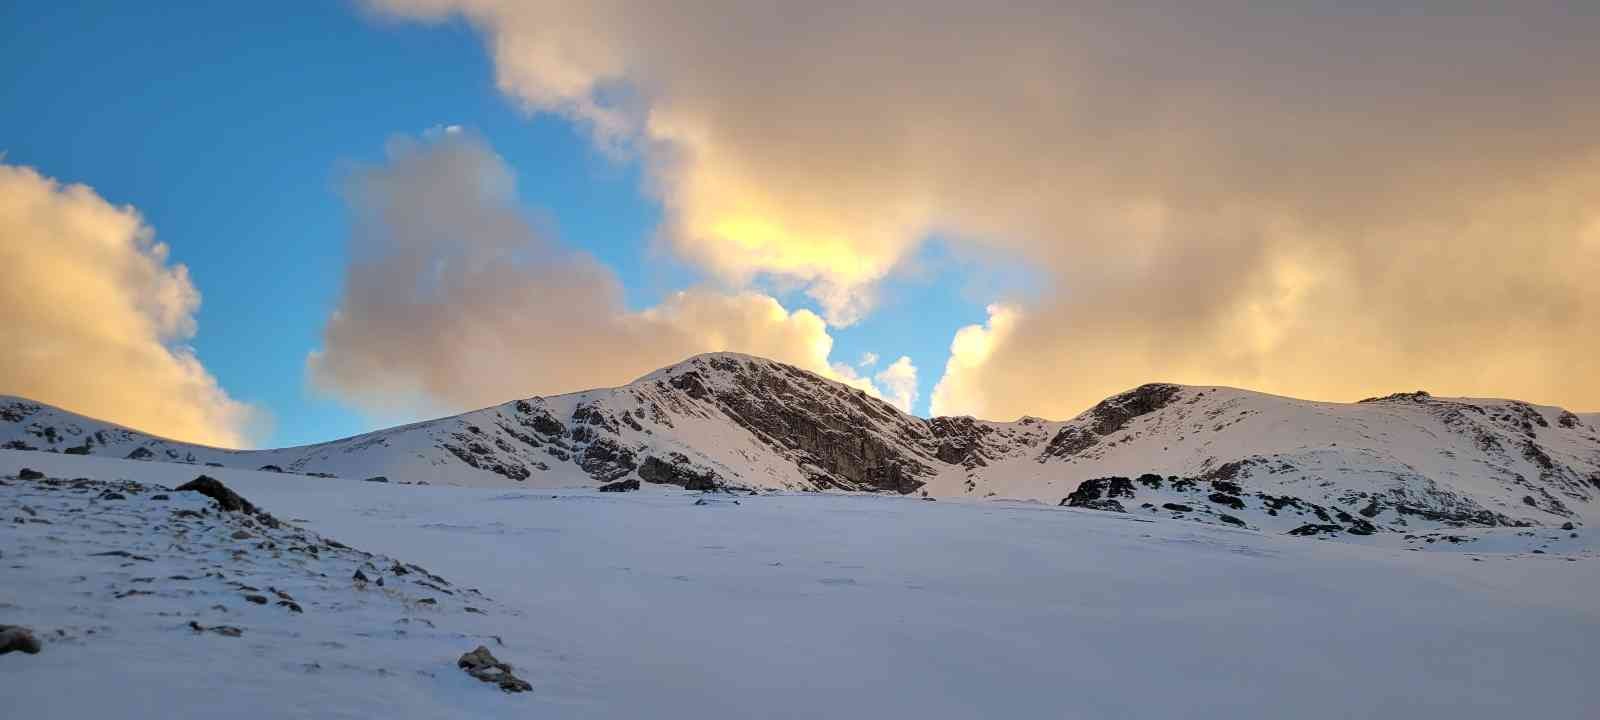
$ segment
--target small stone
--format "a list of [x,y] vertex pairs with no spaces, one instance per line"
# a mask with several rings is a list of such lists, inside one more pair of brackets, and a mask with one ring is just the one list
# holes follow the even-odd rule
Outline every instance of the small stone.
[[295,602],[290,600],[280,600],[277,605],[284,607],[295,613],[303,613],[302,607]]
[[231,539],[240,540],[249,539],[255,536],[245,530],[240,529],[230,535]]
[[352,580],[358,582],[364,583],[369,582],[369,578],[358,568],[354,573]]
[[201,625],[194,621],[190,621],[189,627],[196,632],[210,632],[227,637],[240,637],[243,631],[237,627],[225,625],[220,625],[208,627]]
[[42,479],[45,477],[44,473],[28,468],[21,468],[17,477],[21,480],[37,480]]
[[255,604],[263,605],[267,604],[268,600],[266,597],[259,595],[251,594],[247,594],[242,597],[249,602]]
[[170,495],[163,493],[155,494],[151,496],[150,500],[170,500]]
[[119,492],[112,491],[108,491],[99,496],[99,499],[104,500],[119,500],[126,499],[126,495]]
[[1571,531],[1575,529],[1575,524],[1569,521],[1564,523],[1561,527],[1561,529],[1567,531]]
[[29,654],[38,654],[42,649],[42,644],[34,635],[31,629],[22,626],[0,625],[0,655],[7,654],[14,651]]
[[437,605],[437,601],[433,598],[428,598],[424,597],[416,601],[418,605]]
[[388,483],[389,479],[385,476],[382,475],[369,477],[364,479],[365,482]]

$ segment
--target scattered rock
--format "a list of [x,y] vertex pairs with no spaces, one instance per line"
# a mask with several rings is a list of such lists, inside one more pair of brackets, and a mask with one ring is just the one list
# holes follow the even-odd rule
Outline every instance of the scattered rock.
[[364,479],[365,482],[388,483],[389,479],[385,476],[382,475],[369,477]]
[[505,692],[510,693],[532,691],[531,684],[515,676],[511,665],[496,659],[485,646],[480,645],[473,651],[463,654],[458,661],[458,666],[471,676],[481,681],[495,684]]
[[358,568],[353,575],[352,580],[358,582],[365,583],[370,581],[368,577]]
[[126,499],[126,495],[122,493],[113,491],[108,491],[103,493],[99,497],[100,500],[119,500]]
[[283,473],[284,471],[282,467],[271,464],[261,466],[258,470],[261,471]]
[[34,635],[31,629],[22,626],[0,625],[0,655],[7,654],[14,651],[30,654],[38,654],[42,649],[42,644]]
[[1161,506],[1164,509],[1175,512],[1189,512],[1193,510],[1192,506],[1176,503],[1166,503]]
[[1313,536],[1324,533],[1330,534],[1335,533],[1342,532],[1344,528],[1335,524],[1313,524],[1307,523],[1288,531],[1288,535],[1303,536]]
[[641,486],[640,481],[635,478],[631,478],[601,485],[597,488],[599,492],[623,492],[639,490]]
[[247,601],[254,604],[263,605],[268,604],[268,599],[262,595],[250,594],[246,594],[242,597]]
[[1575,529],[1574,523],[1570,521],[1563,523],[1560,529],[1567,531],[1571,531]]
[[37,480],[42,479],[45,477],[44,473],[28,468],[21,468],[17,477],[21,480]]
[[193,480],[174,489],[180,492],[197,492],[215,500],[223,510],[230,512],[242,512],[253,514],[257,511],[255,506],[217,480],[208,476],[202,475]]
[[237,530],[230,535],[231,539],[240,540],[249,539],[255,536],[245,530],[241,530]]
[[1244,521],[1234,516],[1222,513],[1219,513],[1217,517],[1222,522],[1241,527],[1247,527]]
[[155,501],[160,500],[160,501],[169,500],[170,496],[164,493],[159,493],[151,496],[151,500]]
[[1219,492],[1213,492],[1207,498],[1214,503],[1224,505],[1233,509],[1240,510],[1244,509],[1245,505],[1239,497]]
[[292,600],[280,600],[277,604],[278,606],[282,606],[295,613],[303,613],[302,607]]
[[190,621],[189,627],[196,632],[209,632],[228,637],[241,637],[242,631],[240,628],[226,625],[204,626],[194,621]]

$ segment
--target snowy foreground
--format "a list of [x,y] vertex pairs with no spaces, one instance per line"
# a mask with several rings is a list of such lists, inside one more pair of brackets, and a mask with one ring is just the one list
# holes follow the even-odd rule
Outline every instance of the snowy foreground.
[[[1529,529],[1475,529],[1479,542],[1410,548],[1392,534],[1357,544],[1018,502],[821,494],[707,495],[659,488],[624,494],[401,485],[21,451],[0,451],[0,623],[30,626],[45,642],[43,653],[0,655],[0,716],[22,718],[194,717],[1175,718],[1418,718],[1593,717],[1600,704],[1600,555],[1589,531],[1537,530],[1544,554],[1529,553]],[[208,472],[285,524],[275,529],[218,511],[208,498],[151,487],[108,495],[104,485],[71,487],[73,477],[174,487]],[[532,693],[506,694],[459,671],[455,659],[483,643],[533,685]],[[14,478],[24,466],[70,482],[52,485]],[[209,629],[236,626],[239,638]]]

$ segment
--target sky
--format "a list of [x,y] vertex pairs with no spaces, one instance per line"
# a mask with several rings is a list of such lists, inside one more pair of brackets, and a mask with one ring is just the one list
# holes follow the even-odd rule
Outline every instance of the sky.
[[1070,417],[1106,396],[1151,380],[1234,386],[1338,402],[1414,388],[1600,410],[1600,168],[1600,10],[1585,2],[1215,3],[972,3],[949,0],[658,3],[621,1],[373,0],[151,9],[128,3],[16,2],[0,9],[0,259],[8,277],[0,291],[0,390],[176,438],[236,447],[307,443],[537,394],[616,385],[700,351],[731,350],[773,357],[857,386],[917,414]]

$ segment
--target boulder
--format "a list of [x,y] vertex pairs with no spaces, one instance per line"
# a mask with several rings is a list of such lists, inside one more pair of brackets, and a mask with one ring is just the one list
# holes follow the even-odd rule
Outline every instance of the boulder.
[[30,654],[38,654],[42,649],[42,644],[34,635],[30,629],[22,626],[0,625],[0,655],[7,654],[14,651]]
[[215,500],[224,511],[254,514],[258,511],[253,504],[246,500],[217,480],[208,476],[202,475],[193,480],[178,487],[174,491],[185,492],[197,492]]
[[29,468],[22,468],[18,474],[18,478],[22,480],[37,480],[42,479],[46,476],[42,472]]
[[601,485],[597,488],[601,492],[623,492],[639,490],[641,486],[639,479],[627,479]]
[[458,666],[471,676],[483,682],[494,683],[505,692],[510,693],[532,691],[531,684],[515,676],[511,665],[496,659],[485,646],[480,645],[472,651],[464,654],[458,659]]

